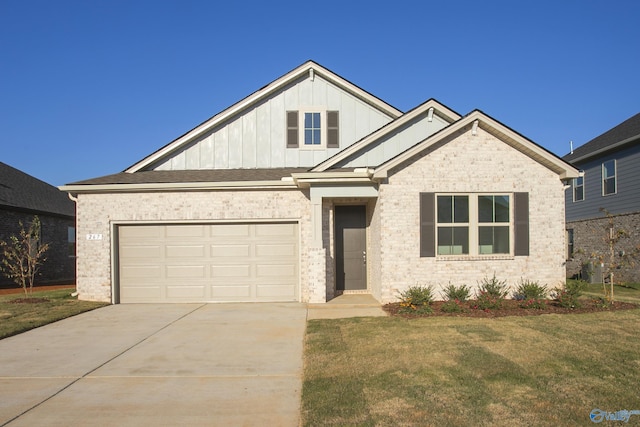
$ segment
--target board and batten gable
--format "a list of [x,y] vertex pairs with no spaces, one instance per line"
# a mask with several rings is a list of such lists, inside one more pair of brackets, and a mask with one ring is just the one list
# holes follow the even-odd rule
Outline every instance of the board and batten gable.
[[[243,169],[258,168],[312,167],[393,120],[394,118],[346,91],[319,75],[312,77],[305,75],[285,87],[223,122],[207,133],[187,145],[152,164],[147,170]],[[308,148],[301,144],[296,148],[287,148],[287,111],[339,111],[339,148]]]
[[[571,187],[565,194],[566,206],[566,221],[572,221],[604,217],[601,207],[605,209],[611,214],[619,214],[640,212],[640,167],[640,144],[635,145],[588,161],[574,163],[577,168],[584,171],[584,200],[574,201],[574,189],[575,181],[573,181]],[[616,184],[617,190],[615,194],[603,196],[602,181],[602,164],[610,160],[616,160]]]
[[412,120],[393,132],[388,134],[336,165],[338,167],[369,167],[379,165],[403,152],[449,125],[450,123],[437,115],[426,111]]

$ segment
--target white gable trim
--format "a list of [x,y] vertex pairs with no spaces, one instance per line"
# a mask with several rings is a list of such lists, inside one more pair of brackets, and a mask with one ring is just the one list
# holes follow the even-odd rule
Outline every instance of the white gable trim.
[[453,134],[467,127],[479,126],[495,135],[507,144],[538,162],[559,175],[562,180],[579,177],[579,171],[568,163],[497,121],[478,110],[475,111],[433,135],[406,151],[376,168],[373,179],[382,179],[387,177],[388,171],[417,155],[424,150]]
[[394,131],[424,113],[429,111],[430,109],[449,123],[459,120],[461,116],[433,99],[431,99],[410,111],[383,127],[338,153],[332,157],[314,167],[311,171],[325,171],[333,166],[358,152],[376,141],[380,138]]
[[293,70],[223,111],[219,113],[177,139],[128,168],[123,172],[134,173],[145,168],[211,130],[223,122],[240,113],[261,100],[280,90],[289,84],[303,76],[313,77],[320,76],[389,116],[395,118],[401,116],[402,112],[318,64],[312,61],[308,61]]

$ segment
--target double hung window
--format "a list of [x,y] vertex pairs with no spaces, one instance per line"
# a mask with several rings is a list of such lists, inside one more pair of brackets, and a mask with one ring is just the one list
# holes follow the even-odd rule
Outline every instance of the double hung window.
[[450,256],[524,255],[528,255],[528,193],[492,194],[445,194],[421,193],[421,256]]
[[573,183],[573,201],[575,202],[584,200],[584,177],[577,177],[579,178],[574,178]]
[[602,195],[604,196],[614,194],[617,192],[616,179],[616,160],[608,160],[602,164]]

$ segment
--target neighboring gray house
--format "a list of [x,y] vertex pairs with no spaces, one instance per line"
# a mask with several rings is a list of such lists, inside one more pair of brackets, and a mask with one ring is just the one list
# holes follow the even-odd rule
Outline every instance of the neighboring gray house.
[[[8,240],[11,235],[18,235],[20,229],[19,224],[21,220],[26,229],[37,214],[41,222],[41,241],[51,246],[45,255],[47,259],[41,268],[41,274],[36,279],[36,284],[53,283],[75,283],[75,204],[69,198],[67,194],[48,184],[18,170],[0,161],[0,240]],[[14,286],[14,282],[0,273],[0,287]]]
[[[567,275],[572,278],[581,274],[584,265],[590,261],[597,266],[603,263],[607,265],[611,264],[609,241],[610,236],[614,236],[615,243],[613,262],[614,281],[633,282],[640,282],[640,113],[639,113],[576,149],[563,159],[571,163],[585,175],[572,181],[571,190],[566,193],[566,221],[568,249]],[[613,234],[609,231],[613,220]]]
[[80,299],[110,301],[115,303],[146,302],[294,301],[322,303],[341,293],[368,293],[383,303],[396,300],[399,292],[417,284],[475,284],[483,278],[495,275],[514,284],[524,278],[555,286],[565,279],[564,225],[564,186],[579,172],[566,162],[477,109],[463,116],[432,99],[404,113],[310,60],[228,108],[120,173],[61,186],[78,200],[78,290]]

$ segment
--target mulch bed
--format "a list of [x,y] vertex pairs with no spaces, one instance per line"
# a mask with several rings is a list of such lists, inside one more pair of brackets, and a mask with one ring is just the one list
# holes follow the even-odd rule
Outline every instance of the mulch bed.
[[466,305],[466,312],[447,313],[440,310],[445,301],[436,301],[431,304],[432,313],[426,314],[400,312],[402,308],[399,303],[393,303],[387,304],[382,307],[389,315],[407,318],[438,317],[463,317],[492,318],[510,316],[530,316],[548,314],[571,314],[626,310],[640,308],[635,304],[623,302],[613,302],[607,306],[603,306],[602,302],[596,299],[580,300],[581,306],[577,308],[566,308],[562,307],[555,301],[547,301],[546,307],[542,309],[526,308],[519,307],[520,302],[513,300],[505,300],[501,309],[484,310],[469,308]]

